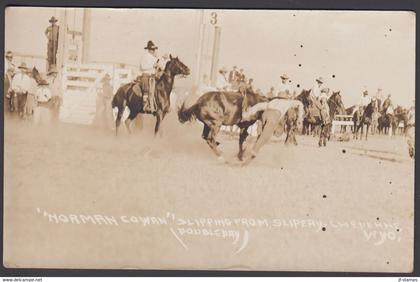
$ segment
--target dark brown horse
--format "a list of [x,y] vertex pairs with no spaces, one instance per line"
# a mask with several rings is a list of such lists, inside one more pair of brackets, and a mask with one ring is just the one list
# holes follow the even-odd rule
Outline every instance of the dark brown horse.
[[[177,75],[181,75],[186,76],[190,74],[189,68],[180,61],[177,57],[172,57],[170,54],[170,61],[167,62],[162,76],[156,81],[155,92],[155,100],[157,105],[157,109],[155,114],[156,118],[156,123],[154,132],[155,136],[159,131],[161,123],[170,109],[170,95],[174,84],[174,80]],[[122,116],[126,106],[129,108],[130,112],[125,124],[130,133],[130,123],[136,118],[139,113],[144,114],[143,97],[139,85],[135,82],[131,82],[120,87],[117,91],[113,98],[112,103],[113,108],[118,107],[118,112],[116,120],[116,134],[118,134],[118,129],[120,125]]]
[[214,91],[206,93],[199,98],[196,103],[187,108],[184,103],[178,111],[178,118],[181,123],[197,119],[204,123],[202,137],[220,160],[224,160],[222,151],[218,147],[219,143],[216,141],[216,137],[222,125],[231,126],[236,125],[240,128],[238,160],[242,160],[244,149],[243,144],[248,135],[247,129],[258,120],[261,114],[260,112],[246,121],[242,121],[242,106],[244,99],[244,95],[246,95],[247,105],[252,106],[261,102],[267,102],[268,98],[256,94],[249,89],[244,90],[244,94],[237,92]]
[[353,115],[354,130],[354,134],[353,138],[358,140],[358,133],[360,129],[360,139],[362,139],[364,125],[366,125],[366,133],[365,140],[367,140],[367,137],[369,132],[369,128],[371,125],[374,112],[377,111],[377,104],[375,101],[371,101],[365,108],[362,113],[360,109],[355,111]]

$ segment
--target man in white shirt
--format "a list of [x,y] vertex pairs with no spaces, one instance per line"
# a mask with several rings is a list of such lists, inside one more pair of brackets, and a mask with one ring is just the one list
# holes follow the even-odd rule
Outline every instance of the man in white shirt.
[[[310,93],[310,97],[314,106],[318,108],[319,109],[321,114],[321,118],[324,124],[328,123],[329,121],[329,111],[328,104],[326,101],[328,98],[327,88],[325,88],[324,83],[324,78],[320,77],[316,79],[316,83],[312,88]],[[322,102],[321,100],[322,97]]]
[[364,109],[371,101],[371,99],[368,94],[368,92],[369,91],[365,90],[362,95],[359,101],[358,105]]
[[292,94],[291,87],[289,83],[289,78],[287,74],[284,74],[280,76],[280,78],[281,80],[277,87],[277,95],[275,96],[280,97],[286,99],[287,99],[291,98]]
[[216,82],[216,89],[219,91],[224,91],[228,90],[229,86],[229,83],[228,83],[226,78],[227,70],[224,66],[222,69],[220,69],[217,75]]
[[18,113],[22,118],[24,113],[24,109],[28,93],[32,89],[33,83],[32,79],[27,75],[27,67],[25,63],[22,63],[18,68],[18,73],[14,75],[13,79],[12,80],[10,90],[11,88],[12,94],[17,96],[17,107]]
[[312,97],[319,99],[320,93],[321,95],[321,90],[323,89],[324,79],[321,77],[320,77],[316,79],[316,84],[312,87],[311,92]]
[[156,111],[155,98],[155,77],[157,68],[159,67],[158,62],[158,58],[156,52],[158,48],[150,39],[144,49],[147,50],[140,60],[140,88],[143,94],[144,109],[143,107],[144,113],[153,113]]

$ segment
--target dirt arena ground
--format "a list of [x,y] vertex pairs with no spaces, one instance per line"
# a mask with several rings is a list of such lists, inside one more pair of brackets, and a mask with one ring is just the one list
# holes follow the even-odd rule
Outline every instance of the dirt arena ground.
[[[411,271],[413,255],[414,181],[414,161],[409,158],[404,137],[369,136],[369,141],[329,142],[325,148],[318,148],[316,138],[297,135],[299,146],[285,146],[282,141],[272,141],[263,148],[256,159],[245,167],[229,166],[219,162],[201,138],[201,128],[198,123],[180,124],[172,112],[165,121],[162,138],[152,137],[152,120],[146,117],[143,129],[128,135],[123,129],[117,138],[111,130],[103,131],[87,127],[62,124],[55,128],[44,128],[27,123],[6,120],[4,140],[5,265],[16,267],[138,268],[229,269],[356,271]],[[134,224],[116,226],[51,223],[42,215],[42,211],[59,214],[153,215],[158,216],[173,212],[177,217],[192,218],[257,218],[289,220],[315,220],[321,224],[314,226],[294,226],[271,224],[266,228],[247,227],[246,248],[235,254],[238,244],[218,238],[198,236],[183,236],[180,243],[166,226],[142,226]],[[228,158],[232,158],[237,151],[237,141],[220,134],[219,139]]]

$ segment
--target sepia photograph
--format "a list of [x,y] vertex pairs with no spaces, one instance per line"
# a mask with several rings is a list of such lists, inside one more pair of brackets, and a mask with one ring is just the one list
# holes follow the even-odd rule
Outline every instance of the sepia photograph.
[[279,271],[409,273],[414,270],[415,132],[415,69],[416,13],[408,11],[207,9],[9,7],[5,9],[4,68],[4,188],[3,263],[5,268],[65,269]]

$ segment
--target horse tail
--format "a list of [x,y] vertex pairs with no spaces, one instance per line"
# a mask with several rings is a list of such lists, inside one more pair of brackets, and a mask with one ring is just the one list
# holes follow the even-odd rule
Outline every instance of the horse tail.
[[185,123],[185,122],[193,120],[195,117],[196,112],[198,108],[198,104],[196,103],[192,106],[188,108],[185,107],[185,102],[184,102],[181,107],[178,111],[178,118],[181,123]]

